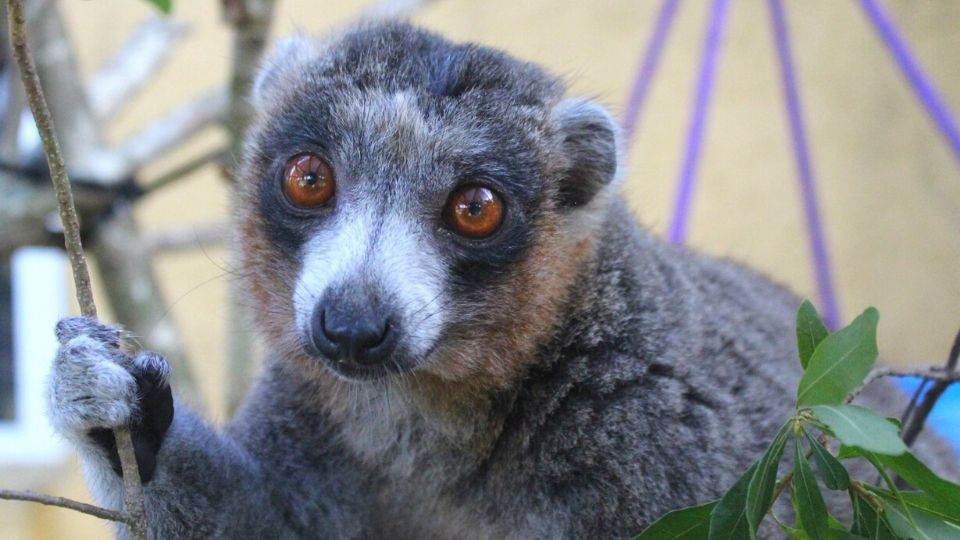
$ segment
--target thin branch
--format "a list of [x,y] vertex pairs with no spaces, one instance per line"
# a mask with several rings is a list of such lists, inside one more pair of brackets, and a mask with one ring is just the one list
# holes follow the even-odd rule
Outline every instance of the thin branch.
[[[960,372],[934,367],[923,369],[904,370],[886,367],[877,367],[872,370],[865,379],[864,383],[850,394],[846,399],[846,403],[853,401],[863,390],[867,386],[878,379],[886,377],[911,377],[928,379],[944,385],[944,388],[955,382],[960,381]],[[960,340],[960,334],[958,334],[958,340]]]
[[124,513],[99,507],[85,503],[62,497],[42,494],[31,491],[20,491],[0,489],[0,499],[32,502],[69,509],[103,519],[127,524],[128,516]]
[[144,248],[153,253],[166,253],[224,244],[227,239],[229,227],[225,224],[217,224],[204,227],[190,227],[170,230],[146,236],[143,240]]
[[276,2],[275,0],[222,0],[222,9],[224,18],[234,29],[232,63],[229,85],[229,108],[227,125],[231,135],[230,149],[233,156],[239,156],[242,149],[243,136],[253,114],[248,98],[269,34]]
[[[59,213],[64,227],[64,235],[66,247],[73,271],[79,303],[84,316],[96,317],[96,307],[93,300],[89,274],[82,250],[79,225],[64,161],[57,138],[50,110],[46,101],[27,41],[23,0],[7,0],[10,40],[31,110],[34,116],[57,195]],[[129,429],[123,428],[114,431],[124,474],[124,492],[131,533],[135,539],[147,540],[147,529],[143,493]]]
[[83,253],[79,231],[79,225],[65,164],[52,119],[36,69],[27,43],[26,26],[22,0],[7,0],[10,39],[14,57],[18,65],[30,107],[33,113],[41,139],[57,197],[60,216],[64,227],[65,243],[73,271],[78,298],[82,314],[95,318],[97,314],[92,294],[89,274]]
[[[224,19],[234,28],[232,64],[229,86],[229,108],[227,126],[230,133],[230,153],[233,159],[229,164],[228,178],[233,179],[236,162],[241,154],[244,134],[253,116],[253,112],[248,97],[268,38],[276,0],[222,0]],[[226,382],[226,406],[228,414],[232,414],[245,395],[252,379],[254,348],[254,341],[251,333],[246,330],[249,325],[246,312],[240,300],[244,293],[237,282],[232,282],[229,292],[228,330]]]
[[926,394],[922,402],[915,410],[909,421],[904,427],[902,436],[904,441],[908,446],[912,444],[923,429],[928,416],[941,396],[952,383],[960,379],[960,372],[955,370],[960,359],[960,332],[959,330],[954,339],[944,370],[938,374],[950,376],[938,379],[930,376],[923,376],[927,379],[937,380]]
[[108,64],[94,75],[86,88],[92,110],[97,117],[103,119],[111,117],[143,87],[163,64],[173,50],[173,45],[186,34],[187,25],[167,17],[155,17],[149,19],[132,32],[125,43]]
[[151,194],[180,180],[210,163],[224,160],[228,154],[226,148],[217,148],[193,159],[158,177],[143,188],[143,195]]
[[129,139],[117,151],[125,164],[125,168],[128,174],[146,163],[186,141],[188,138],[209,126],[224,121],[227,109],[227,97],[224,91],[220,90],[205,95],[174,109]]

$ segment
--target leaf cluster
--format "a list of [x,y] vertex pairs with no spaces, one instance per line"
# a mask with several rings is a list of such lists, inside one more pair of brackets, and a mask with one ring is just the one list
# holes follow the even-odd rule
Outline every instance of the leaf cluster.
[[[960,539],[960,486],[937,476],[901,440],[898,421],[885,418],[870,409],[848,403],[849,397],[861,388],[877,359],[876,331],[879,316],[877,310],[869,308],[848,326],[830,334],[813,305],[806,300],[798,310],[796,328],[799,357],[804,373],[798,386],[795,412],[779,430],[763,455],[753,463],[721,498],[705,504],[671,511],[646,528],[635,540],[680,540],[755,539],[762,521],[768,517],[792,540],[849,539],[914,539],[923,540]],[[844,523],[832,515],[825,501],[824,490],[847,492],[852,510],[852,522]],[[846,464],[859,458],[871,464],[879,473],[878,485],[853,478]],[[774,502],[788,491],[795,522],[790,525],[774,514]],[[783,476],[777,479],[785,455],[789,455]]]

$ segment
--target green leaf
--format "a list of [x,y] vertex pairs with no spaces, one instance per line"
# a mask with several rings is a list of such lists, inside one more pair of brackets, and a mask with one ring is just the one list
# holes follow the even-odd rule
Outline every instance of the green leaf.
[[708,537],[711,513],[719,501],[712,501],[705,504],[671,511],[662,516],[632,540],[701,540]]
[[164,14],[169,15],[172,11],[172,0],[148,0],[146,1],[153,5]]
[[810,540],[810,537],[801,529],[797,529],[791,528],[783,523],[779,523],[781,530],[792,540]]
[[960,506],[950,504],[946,501],[935,497],[927,493],[916,491],[900,491],[901,496],[908,505],[923,510],[940,518],[960,525]]
[[865,312],[854,320],[850,325],[823,339],[811,357],[799,384],[797,398],[798,407],[823,404],[841,404],[848,394],[863,384],[865,378],[874,364],[877,356],[876,331],[879,316],[876,309],[868,308]]
[[896,538],[886,520],[884,514],[878,513],[870,503],[860,495],[855,492],[851,492],[851,497],[854,513],[854,522],[850,532],[870,539],[883,540],[895,540]]
[[780,460],[784,450],[786,442],[791,432],[792,421],[789,421],[782,426],[758,463],[756,472],[748,485],[746,504],[746,514],[752,531],[756,531],[771,505]]
[[809,300],[804,300],[798,311],[796,321],[796,331],[800,363],[803,368],[806,369],[810,359],[817,347],[829,334],[827,329],[816,309]]
[[811,408],[821,422],[827,426],[830,430],[844,445],[855,447],[879,454],[890,455],[898,455],[907,452],[907,448],[899,436],[895,426],[882,417],[870,410],[856,405],[818,405]]
[[887,497],[881,497],[881,502],[886,517],[894,533],[904,538],[909,538],[917,540],[960,540],[960,526],[944,521],[936,516],[919,509],[908,509],[895,499]]
[[874,456],[879,462],[893,470],[901,478],[912,486],[925,492],[947,507],[954,509],[960,514],[960,485],[954,483],[939,477],[932,471],[913,454],[908,452],[896,456],[878,455]]
[[758,468],[759,460],[746,471],[718,502],[711,514],[708,540],[732,540],[755,539],[755,534],[751,529],[749,522],[746,516],[746,501],[749,484]]
[[798,519],[804,531],[813,539],[829,538],[831,534],[828,529],[827,512],[826,506],[814,476],[813,471],[804,455],[800,439],[795,440],[795,454],[794,475],[791,488],[795,491],[798,511]]
[[849,486],[849,474],[843,465],[825,448],[812,436],[804,430],[804,433],[812,450],[813,454],[821,478],[827,488],[834,490],[846,490]]

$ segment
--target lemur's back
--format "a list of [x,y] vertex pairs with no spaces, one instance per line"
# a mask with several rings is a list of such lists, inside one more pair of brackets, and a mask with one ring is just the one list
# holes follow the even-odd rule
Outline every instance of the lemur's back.
[[117,331],[87,319],[65,319],[57,330],[62,344],[51,385],[54,426],[77,442],[95,495],[108,507],[121,504],[116,455],[103,428],[130,424],[137,440],[151,522],[156,537],[409,538],[603,538],[633,535],[666,510],[716,497],[755,459],[790,412],[799,371],[792,333],[796,298],[753,272],[663,244],[639,228],[619,195],[616,122],[590,100],[565,97],[563,83],[542,69],[486,47],[455,44],[406,24],[386,23],[355,28],[322,42],[300,38],[286,41],[265,64],[253,94],[257,114],[238,179],[240,275],[271,353],[260,381],[232,424],[221,434],[172,401],[165,360],[150,352],[131,358],[119,351]]

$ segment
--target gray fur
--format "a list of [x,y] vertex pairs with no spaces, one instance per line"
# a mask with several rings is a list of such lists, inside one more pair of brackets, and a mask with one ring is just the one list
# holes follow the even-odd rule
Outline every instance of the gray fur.
[[[240,179],[239,245],[244,259],[243,276],[271,351],[264,372],[235,419],[221,432],[179,407],[158,454],[156,476],[146,485],[147,507],[156,538],[628,538],[667,510],[717,497],[757,458],[791,410],[800,373],[792,328],[798,300],[783,288],[747,269],[662,243],[637,225],[616,191],[616,129],[610,116],[588,101],[564,99],[562,84],[539,68],[484,47],[454,44],[406,25],[393,23],[355,28],[323,44],[291,40],[267,63],[254,91],[260,117],[249,136],[247,156]],[[413,231],[443,269],[444,314],[435,352],[426,357],[409,348],[405,373],[363,382],[334,377],[320,359],[304,351],[295,289],[313,238],[360,208],[407,220],[391,230]],[[51,385],[51,416],[60,432],[73,436],[92,426],[111,426],[137,410],[126,383],[98,375],[117,368],[163,372],[154,356],[127,361],[107,345],[115,338],[98,328],[76,328],[68,320]],[[510,217],[494,248],[460,242],[433,220],[461,175],[487,177],[508,195]],[[338,172],[337,206],[323,214],[292,217],[277,196],[277,172],[287,157],[302,150],[324,151]],[[96,497],[106,504],[119,505],[120,482],[103,456],[89,449],[81,454]],[[402,277],[417,260],[409,255],[380,265]],[[79,389],[90,389],[98,400],[76,402]]]

